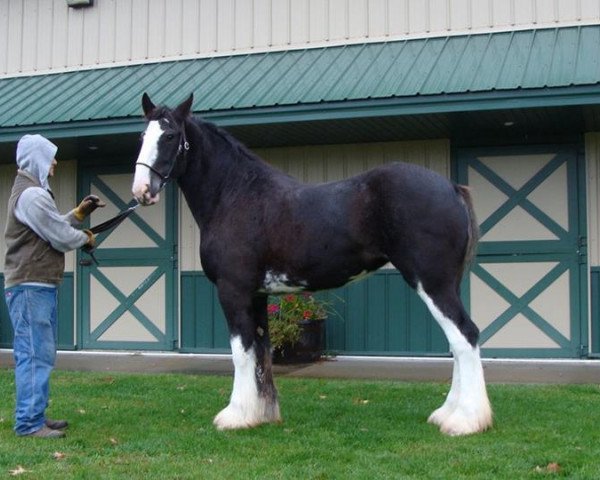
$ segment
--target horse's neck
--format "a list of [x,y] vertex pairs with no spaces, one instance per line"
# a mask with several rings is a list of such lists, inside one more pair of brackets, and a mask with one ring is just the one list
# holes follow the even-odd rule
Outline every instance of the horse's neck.
[[224,200],[224,192],[229,195],[236,186],[243,184],[249,175],[252,160],[239,159],[232,145],[221,135],[198,125],[194,122],[189,123],[188,139],[190,143],[190,151],[186,170],[182,176],[178,179],[178,183],[184,194],[189,207],[200,228],[206,227],[210,222]]

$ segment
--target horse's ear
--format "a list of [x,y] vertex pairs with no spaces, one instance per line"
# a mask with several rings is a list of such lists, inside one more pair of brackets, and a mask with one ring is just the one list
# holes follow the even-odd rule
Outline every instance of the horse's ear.
[[142,99],[142,103],[143,111],[145,116],[148,117],[155,108],[155,106],[151,100],[147,93],[144,93]]
[[182,120],[188,117],[190,114],[193,101],[193,93],[191,93],[189,97],[186,100],[176,107],[175,112],[176,116]]

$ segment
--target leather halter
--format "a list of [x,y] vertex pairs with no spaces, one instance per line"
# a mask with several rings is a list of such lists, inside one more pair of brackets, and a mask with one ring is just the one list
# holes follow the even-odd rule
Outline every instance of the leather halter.
[[147,167],[151,171],[157,175],[161,180],[161,188],[165,185],[170,178],[170,176],[177,162],[177,158],[183,154],[184,159],[190,147],[189,143],[187,140],[185,130],[185,125],[183,125],[182,132],[176,156],[170,168],[168,173],[164,175],[155,168],[147,163],[137,161],[134,165],[141,165]]

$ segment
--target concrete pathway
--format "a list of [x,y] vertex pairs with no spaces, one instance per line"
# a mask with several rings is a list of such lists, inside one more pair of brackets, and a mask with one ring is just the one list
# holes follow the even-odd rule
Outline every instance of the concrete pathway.
[[[275,377],[380,379],[384,380],[450,382],[452,369],[452,358],[362,357],[338,356],[311,364],[275,366]],[[87,371],[205,374],[232,375],[233,371],[231,355],[211,355],[168,353],[96,352],[78,352],[60,351],[58,355],[56,368],[60,370]],[[556,383],[560,384],[579,383],[600,384],[600,360],[546,360],[488,359],[483,361],[486,379],[490,383]],[[0,350],[0,368],[12,368],[14,364],[11,350]]]

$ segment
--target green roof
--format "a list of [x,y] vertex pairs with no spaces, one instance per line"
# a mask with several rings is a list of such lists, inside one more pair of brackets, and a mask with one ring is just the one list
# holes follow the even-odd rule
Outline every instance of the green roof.
[[600,25],[502,32],[271,52],[164,62],[0,79],[0,142],[12,139],[31,127],[68,136],[138,130],[140,126],[140,95],[146,90],[156,103],[174,104],[194,92],[194,111],[225,125],[237,125],[307,120],[354,118],[373,116],[551,106],[600,104]]

